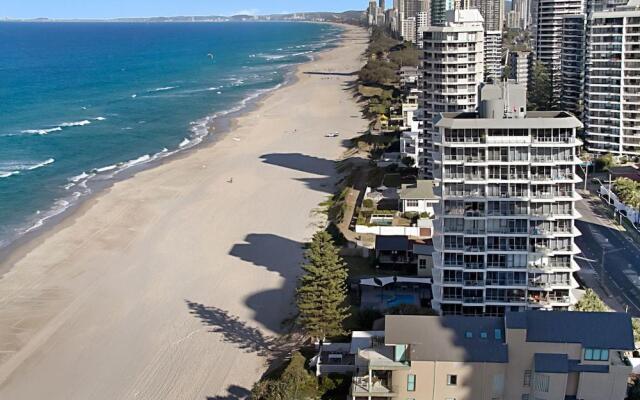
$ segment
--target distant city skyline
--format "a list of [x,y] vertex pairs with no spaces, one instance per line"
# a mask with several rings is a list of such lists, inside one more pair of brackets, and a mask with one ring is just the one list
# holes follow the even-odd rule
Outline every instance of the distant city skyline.
[[256,0],[242,0],[231,2],[215,0],[189,0],[178,2],[171,0],[112,0],[108,2],[71,0],[8,0],[8,4],[4,4],[0,10],[0,18],[4,17],[25,19],[30,18],[89,19],[101,19],[125,17],[183,16],[200,15],[213,15],[228,16],[242,14],[258,15],[303,12],[330,11],[337,12],[351,10],[364,10],[367,6],[366,1],[358,0],[309,0],[302,2],[294,0],[275,0],[268,2]]

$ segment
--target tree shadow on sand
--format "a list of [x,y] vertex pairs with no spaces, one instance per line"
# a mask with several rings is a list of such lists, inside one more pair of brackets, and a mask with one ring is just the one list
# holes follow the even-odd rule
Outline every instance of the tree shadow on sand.
[[304,247],[302,243],[295,241],[273,234],[265,234],[253,233],[247,235],[244,240],[245,243],[237,243],[231,249],[229,254],[251,263],[254,265],[265,268],[270,271],[276,272],[286,279],[295,279],[299,271],[299,267],[302,257]]
[[227,389],[227,395],[210,397],[210,396],[206,397],[206,400],[244,400],[249,399],[251,394],[250,390],[246,389],[246,388],[235,385],[230,385]]
[[265,163],[320,176],[312,178],[296,178],[296,180],[304,183],[310,188],[314,190],[330,194],[334,193],[336,177],[336,165],[334,161],[313,156],[297,153],[273,153],[261,155],[261,159]]
[[258,329],[248,325],[238,317],[230,314],[226,311],[216,307],[208,307],[202,304],[185,300],[191,314],[200,319],[203,325],[211,328],[210,332],[218,333],[222,335],[224,341],[233,344],[240,349],[248,353],[256,353],[261,356],[268,357],[272,355],[276,342],[275,338],[264,334]]

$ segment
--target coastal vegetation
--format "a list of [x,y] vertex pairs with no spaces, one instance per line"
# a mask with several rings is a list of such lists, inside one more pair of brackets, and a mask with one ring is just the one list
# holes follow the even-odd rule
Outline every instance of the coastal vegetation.
[[552,96],[553,91],[551,81],[547,67],[541,61],[534,61],[531,72],[531,79],[527,94],[527,105],[529,110],[534,111],[543,111],[553,109]]
[[610,311],[609,307],[604,303],[592,289],[586,289],[584,294],[576,304],[575,309],[576,311],[591,312],[601,312]]
[[314,236],[305,254],[305,262],[302,267],[304,272],[299,281],[299,286],[297,290],[297,304],[299,312],[298,320],[305,333],[314,339],[323,340],[328,337],[341,335],[345,333],[342,323],[349,315],[349,309],[346,305],[347,291],[346,280],[348,275],[346,265],[340,256],[338,249],[334,244],[330,235],[325,231],[319,231]]
[[251,399],[256,400],[298,400],[321,399],[327,400],[344,398],[350,383],[348,377],[341,375],[332,375],[318,379],[307,369],[307,360],[301,352],[294,352],[285,368],[271,374],[272,376],[261,381],[255,384],[251,392]]
[[419,53],[413,44],[407,42],[403,43],[395,40],[388,36],[382,29],[374,28],[371,35],[369,46],[367,51],[368,61],[359,73],[359,77],[362,82],[368,85],[381,86],[390,86],[397,82],[398,75],[397,74],[398,69],[404,66],[411,66],[415,67],[419,65]]
[[623,177],[615,180],[613,184],[613,190],[620,200],[620,201],[629,206],[640,210],[640,182],[637,182],[628,178]]
[[608,171],[611,167],[615,165],[615,161],[612,154],[611,153],[607,153],[603,155],[602,155],[594,160],[594,166],[596,171]]

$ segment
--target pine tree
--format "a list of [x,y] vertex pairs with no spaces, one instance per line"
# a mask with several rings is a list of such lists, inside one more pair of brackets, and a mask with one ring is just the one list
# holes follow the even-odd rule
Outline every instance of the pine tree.
[[531,79],[528,85],[528,94],[527,99],[528,105],[528,109],[534,111],[542,111],[551,110],[553,105],[552,103],[553,89],[551,80],[547,69],[543,63],[539,61],[535,61],[532,67],[531,74]]
[[297,294],[297,303],[299,311],[299,322],[311,337],[323,340],[328,336],[340,335],[344,333],[342,322],[349,316],[348,309],[345,305],[347,290],[346,284],[347,274],[346,265],[340,256],[329,234],[323,230],[315,234],[309,248],[305,254],[306,261],[302,266],[304,273],[300,279]]

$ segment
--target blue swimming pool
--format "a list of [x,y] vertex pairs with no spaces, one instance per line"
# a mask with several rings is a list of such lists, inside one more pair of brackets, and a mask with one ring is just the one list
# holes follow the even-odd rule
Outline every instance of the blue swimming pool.
[[418,304],[418,300],[416,295],[408,294],[402,294],[398,295],[391,295],[385,298],[385,305],[388,307],[394,307],[399,305],[408,304]]

